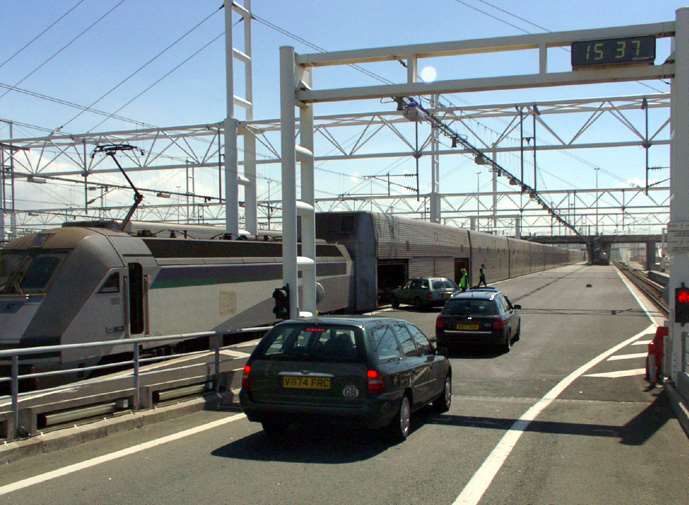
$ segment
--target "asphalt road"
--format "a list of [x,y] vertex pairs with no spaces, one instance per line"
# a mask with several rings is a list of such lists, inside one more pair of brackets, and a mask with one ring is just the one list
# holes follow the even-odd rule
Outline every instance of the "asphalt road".
[[[393,446],[367,431],[335,430],[328,426],[290,433],[282,443],[270,443],[257,424],[249,423],[235,412],[204,411],[54,453],[16,462],[0,471],[0,504],[147,504],[300,503],[451,504],[461,495],[461,503],[506,504],[689,504],[689,444],[660,390],[648,390],[638,370],[643,368],[644,345],[621,345],[589,367],[573,372],[608,350],[648,328],[650,321],[612,267],[571,266],[499,283],[499,287],[523,308],[522,337],[507,355],[484,349],[470,349],[452,356],[455,396],[451,412],[441,415],[426,411],[417,414],[409,440]],[[418,312],[403,308],[382,314],[409,319],[431,335],[437,311]],[[200,433],[176,438],[173,434],[198,426]],[[9,493],[7,486],[34,477],[21,489]],[[63,476],[59,471],[77,463],[84,463]],[[112,453],[130,449],[115,460]],[[164,437],[165,444],[149,443]],[[129,449],[145,442],[151,446]],[[103,456],[107,461],[88,461]],[[639,342],[651,337],[639,335]]]

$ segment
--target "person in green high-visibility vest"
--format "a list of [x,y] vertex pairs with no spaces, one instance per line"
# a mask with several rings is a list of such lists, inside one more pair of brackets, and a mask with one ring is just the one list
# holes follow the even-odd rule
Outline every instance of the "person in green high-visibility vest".
[[469,281],[467,269],[463,268],[461,270],[459,284],[459,289],[463,292],[467,290],[469,286]]

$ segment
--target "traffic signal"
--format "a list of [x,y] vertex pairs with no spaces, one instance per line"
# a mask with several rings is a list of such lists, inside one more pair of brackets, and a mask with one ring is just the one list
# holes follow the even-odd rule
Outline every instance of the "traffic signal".
[[285,285],[284,287],[274,289],[272,296],[275,301],[273,312],[278,319],[289,319],[290,315],[289,285]]
[[675,322],[683,324],[689,323],[689,289],[682,283],[681,287],[677,287],[675,290]]

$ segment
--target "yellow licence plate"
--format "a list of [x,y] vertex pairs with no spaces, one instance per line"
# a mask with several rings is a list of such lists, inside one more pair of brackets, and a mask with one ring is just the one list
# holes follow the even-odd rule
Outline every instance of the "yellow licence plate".
[[289,376],[282,378],[282,387],[290,389],[326,390],[331,389],[331,378],[315,377],[293,377]]
[[451,293],[443,293],[443,299],[447,300],[448,299],[451,297]]
[[458,324],[457,327],[458,330],[470,330],[468,331],[474,330],[478,330],[479,328],[479,324],[477,323],[467,323],[465,324]]

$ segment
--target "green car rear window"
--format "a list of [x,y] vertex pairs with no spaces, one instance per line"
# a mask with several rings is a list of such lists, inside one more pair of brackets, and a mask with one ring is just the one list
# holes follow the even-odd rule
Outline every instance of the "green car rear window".
[[361,333],[358,328],[347,326],[323,325],[280,325],[271,330],[264,338],[256,350],[255,359],[270,360],[332,362],[358,362],[365,361],[365,353],[361,344]]
[[443,312],[444,314],[455,315],[497,315],[498,313],[497,307],[495,301],[484,299],[452,299],[447,302]]

